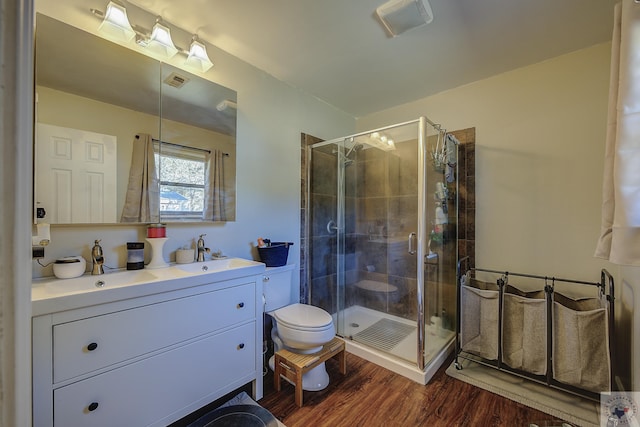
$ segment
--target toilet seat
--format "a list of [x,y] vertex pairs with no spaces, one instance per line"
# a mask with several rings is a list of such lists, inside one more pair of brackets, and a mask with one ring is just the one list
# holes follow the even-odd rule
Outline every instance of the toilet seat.
[[325,311],[317,307],[305,304],[297,303],[275,310],[272,314],[278,324],[299,331],[318,332],[322,332],[333,328],[333,320],[331,315]]

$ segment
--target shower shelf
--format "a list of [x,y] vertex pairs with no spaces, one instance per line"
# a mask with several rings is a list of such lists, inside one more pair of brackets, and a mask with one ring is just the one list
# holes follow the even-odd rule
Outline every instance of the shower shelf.
[[[614,390],[614,365],[613,361],[614,337],[614,279],[607,270],[601,269],[600,282],[591,282],[468,267],[469,256],[458,261],[457,274],[457,308],[455,366],[458,370],[463,369],[462,359],[518,376],[555,389],[562,390],[598,402],[602,392]],[[513,276],[537,285],[527,290],[508,282]],[[597,298],[583,295],[584,286],[595,286],[598,290]],[[477,273],[485,276],[494,274],[499,276],[495,283],[476,280]],[[555,285],[561,283],[563,288],[559,291]]]

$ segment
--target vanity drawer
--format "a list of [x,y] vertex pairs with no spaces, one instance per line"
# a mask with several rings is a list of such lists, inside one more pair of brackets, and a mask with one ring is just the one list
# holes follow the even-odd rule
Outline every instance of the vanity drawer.
[[53,382],[57,383],[159,349],[255,318],[256,314],[254,283],[243,285],[108,314],[57,325],[53,326]]
[[256,374],[256,350],[255,323],[249,323],[230,330],[95,376],[54,390],[54,426],[90,426],[94,427],[131,426],[145,426],[162,421],[164,425],[176,420],[165,418],[221,390]]

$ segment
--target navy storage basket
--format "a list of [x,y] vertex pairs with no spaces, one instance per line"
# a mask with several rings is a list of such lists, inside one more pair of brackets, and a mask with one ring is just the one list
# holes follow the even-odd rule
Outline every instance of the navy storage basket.
[[288,256],[289,246],[294,244],[290,242],[271,242],[270,246],[263,247],[259,247],[258,250],[261,260],[265,263],[267,267],[274,267],[283,266],[287,264],[287,260]]

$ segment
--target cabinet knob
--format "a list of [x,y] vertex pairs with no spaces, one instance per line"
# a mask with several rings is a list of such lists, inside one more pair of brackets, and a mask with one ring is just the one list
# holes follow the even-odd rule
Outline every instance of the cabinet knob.
[[97,349],[98,345],[97,343],[93,342],[87,346],[88,351],[93,351]]
[[239,308],[243,308],[245,304],[243,303],[245,302],[242,302],[238,303],[237,307]]
[[240,343],[238,346],[238,349],[242,349],[246,346],[245,345],[244,343]]
[[87,410],[91,412],[96,410],[98,408],[99,404],[97,402],[93,402],[88,406]]
[[263,282],[267,282],[271,279],[270,278],[269,276],[263,276]]

